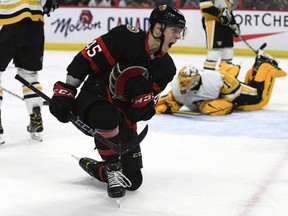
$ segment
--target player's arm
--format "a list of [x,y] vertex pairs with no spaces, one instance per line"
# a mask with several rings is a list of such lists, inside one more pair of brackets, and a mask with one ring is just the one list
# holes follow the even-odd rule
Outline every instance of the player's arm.
[[67,69],[68,73],[66,82],[74,86],[78,87],[85,79],[87,75],[95,73],[99,73],[106,72],[107,69],[116,64],[123,55],[124,57],[126,46],[126,42],[128,39],[129,33],[125,26],[118,26],[107,33],[95,39],[90,43],[81,51],[78,53],[70,64]]
[[231,10],[228,9],[228,7],[223,8],[219,8],[215,7],[212,1],[208,0],[200,0],[199,3],[200,7],[200,11],[203,17],[204,17],[209,20],[215,20],[223,25],[228,26],[231,22],[233,17],[232,16]]

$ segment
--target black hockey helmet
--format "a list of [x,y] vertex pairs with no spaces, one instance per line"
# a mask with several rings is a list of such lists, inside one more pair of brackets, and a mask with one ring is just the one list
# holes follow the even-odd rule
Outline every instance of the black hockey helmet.
[[162,5],[157,7],[151,12],[151,14],[149,19],[150,23],[150,29],[154,29],[153,28],[156,23],[172,25],[172,26],[176,26],[182,29],[184,29],[186,24],[186,21],[184,15],[177,9],[166,5]]

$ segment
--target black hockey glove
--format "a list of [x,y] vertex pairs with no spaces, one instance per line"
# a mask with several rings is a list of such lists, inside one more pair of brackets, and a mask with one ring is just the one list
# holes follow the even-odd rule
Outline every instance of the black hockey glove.
[[43,7],[43,11],[45,15],[46,13],[48,17],[50,16],[50,12],[52,12],[56,10],[59,6],[58,5],[57,0],[46,0],[46,2],[44,6]]
[[74,99],[77,93],[77,89],[74,87],[59,81],[54,84],[53,93],[54,91],[54,93],[49,105],[49,109],[50,111],[60,122],[65,123],[69,122],[68,116],[70,111],[74,111]]
[[150,119],[155,115],[156,111],[154,107],[155,103],[154,102],[154,97],[152,92],[151,92],[137,96],[131,100],[132,105],[132,109],[129,111],[128,112],[128,118],[133,122],[137,122],[142,120],[145,121]]
[[154,108],[155,103],[154,100],[154,96],[152,84],[152,81],[142,76],[138,76],[138,77],[133,78],[128,81],[125,90],[125,94],[129,95],[129,98],[131,98],[130,103],[131,103],[129,107],[127,115],[129,119],[133,122],[137,122],[142,120],[144,121],[149,120],[154,114],[155,116],[156,111]]
[[229,27],[231,28],[233,32],[233,36],[235,37],[239,37],[239,36],[241,33],[239,24],[235,23],[236,24],[233,24]]
[[232,18],[231,22],[229,26],[232,30],[233,32],[233,36],[235,37],[239,37],[239,35],[241,35],[240,25],[238,23],[237,24],[235,19],[233,13],[231,13],[232,17]]
[[231,14],[227,8],[224,8],[220,10],[219,18],[220,18],[221,23],[223,26],[227,26],[231,23],[232,19],[232,15]]

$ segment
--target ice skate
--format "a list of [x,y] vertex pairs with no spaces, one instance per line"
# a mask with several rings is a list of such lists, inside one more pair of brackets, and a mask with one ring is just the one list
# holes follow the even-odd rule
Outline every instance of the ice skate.
[[125,196],[126,189],[124,188],[132,186],[130,181],[127,177],[123,175],[122,170],[122,166],[120,161],[116,161],[114,162],[105,162],[105,171],[107,175],[107,184],[108,182],[107,188],[108,196],[112,198],[120,198],[124,196]]
[[262,50],[260,50],[262,49],[258,50],[257,56],[255,62],[255,67],[258,71],[259,66],[263,63],[268,63],[272,65],[273,67],[278,68],[278,61],[270,55]]
[[[93,159],[84,157],[85,158],[78,159],[79,163],[79,164],[82,168],[85,171],[91,176],[99,180],[100,181],[104,181],[104,179],[101,179],[99,172],[100,167],[103,167],[104,162],[100,161],[100,162]],[[77,159],[74,155],[73,157],[76,159]]]
[[5,143],[5,138],[4,140],[3,134],[0,133],[0,145],[1,145]]
[[[107,188],[108,196],[115,199],[118,208],[120,208],[120,198],[124,196],[126,191],[125,188],[131,186],[131,182],[130,181],[127,177],[123,175],[122,171],[122,167],[120,161],[112,162],[106,162],[100,161],[100,162],[90,158],[86,158],[86,157],[80,159],[72,155],[75,159],[79,161],[79,164],[90,176],[94,177],[100,181],[107,181]],[[102,176],[99,172],[99,169],[104,168],[106,175],[104,180]]]
[[33,108],[33,114],[30,115],[30,123],[27,127],[27,131],[29,132],[32,139],[42,142],[43,140],[42,135],[43,127],[42,120],[41,116],[40,107],[39,108],[38,106]]

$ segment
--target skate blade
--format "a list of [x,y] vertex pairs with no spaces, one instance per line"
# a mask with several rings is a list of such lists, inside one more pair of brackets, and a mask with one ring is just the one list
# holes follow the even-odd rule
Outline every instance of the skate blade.
[[0,137],[0,145],[4,144],[5,142],[4,138],[2,137]]
[[80,161],[80,158],[76,156],[72,155],[71,156],[78,161]]
[[117,205],[118,208],[120,208],[120,198],[116,198],[115,201]]
[[41,142],[43,141],[42,134],[37,132],[32,132],[34,133],[30,133],[30,137],[34,140]]

